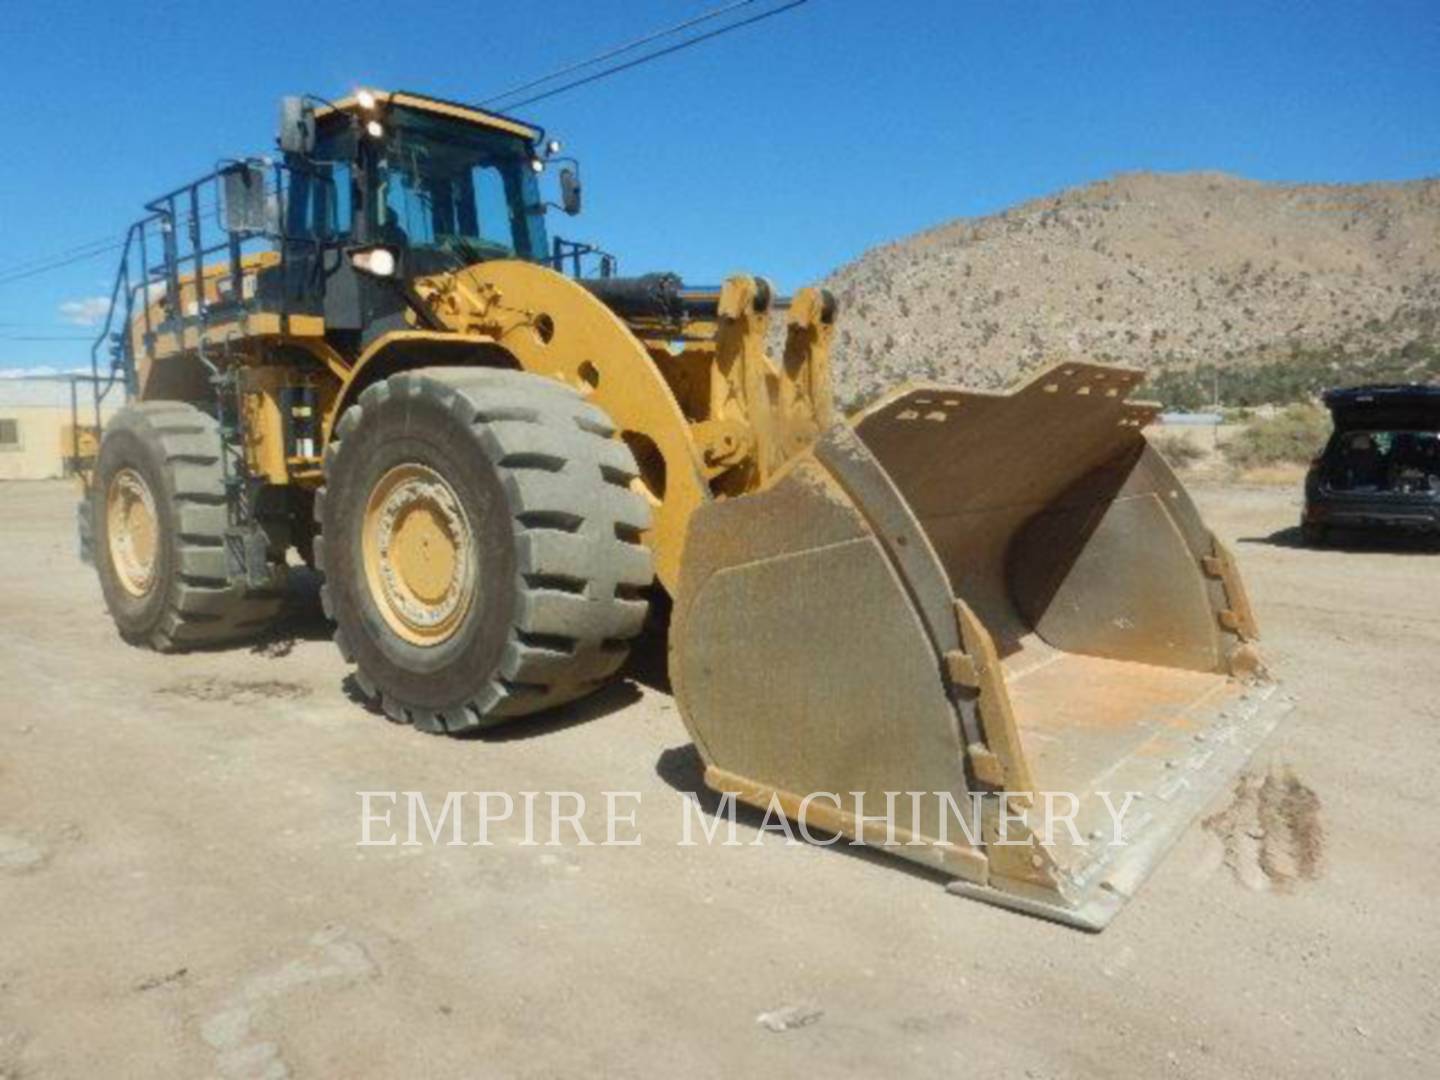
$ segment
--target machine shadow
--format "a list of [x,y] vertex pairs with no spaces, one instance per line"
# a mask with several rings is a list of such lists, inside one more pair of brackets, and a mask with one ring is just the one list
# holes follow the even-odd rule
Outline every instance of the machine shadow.
[[[667,667],[667,643],[671,606],[668,596],[658,588],[652,593],[650,612],[642,634],[633,641],[629,657],[613,681],[583,699],[477,731],[454,733],[451,738],[486,743],[502,743],[537,738],[607,717],[636,703],[643,697],[643,687],[669,695],[671,691]],[[318,601],[319,576],[310,574],[311,580],[301,586],[313,590],[313,610],[300,607],[277,623],[276,634],[257,643],[251,651],[267,655],[286,655],[288,641],[329,639],[334,628],[324,617]],[[380,706],[363,692],[353,673],[342,680],[342,690],[347,698],[375,716],[386,717]],[[267,648],[283,648],[286,652],[265,653]]]
[[650,608],[643,631],[632,643],[629,657],[612,681],[594,693],[578,701],[492,728],[455,737],[493,743],[531,739],[601,719],[633,705],[643,697],[643,687],[669,695],[671,690],[668,672],[668,634],[671,611],[671,600],[661,588],[651,590]]
[[672,613],[672,601],[666,592],[658,586],[651,590],[649,611],[642,634],[632,642],[629,658],[620,673],[621,677],[631,679],[648,688],[668,695],[672,694],[668,668],[668,642],[670,621]]
[[1298,526],[1288,526],[1265,536],[1238,537],[1237,542],[1243,545],[1266,545],[1285,549],[1321,551],[1327,550],[1369,554],[1440,554],[1440,536],[1420,533],[1386,532],[1349,529],[1334,529],[1327,536],[1324,542],[1318,545],[1306,543]]
[[[539,738],[607,717],[632,705],[642,697],[642,691],[629,679],[620,679],[578,701],[474,731],[453,733],[446,737],[462,742],[503,743]],[[341,689],[347,699],[363,708],[371,715],[390,721],[379,704],[366,694],[352,672],[342,680]]]
[[330,641],[334,632],[333,624],[325,617],[319,595],[322,578],[318,573],[306,567],[291,566],[288,573],[286,601],[280,615],[259,639],[251,643],[250,653],[271,658],[287,656],[298,642]]
[[198,654],[231,652],[243,649],[256,656],[279,660],[290,655],[298,643],[305,642],[321,642],[333,640],[334,626],[325,616],[319,597],[321,578],[316,572],[304,567],[291,566],[289,570],[284,602],[280,613],[261,631],[246,640],[186,645],[185,651]]
[[[692,743],[668,748],[661,753],[655,764],[656,775],[682,797],[692,796],[705,817],[712,820],[722,816],[722,797],[706,786],[704,780],[704,764]],[[848,839],[815,826],[808,826],[810,832],[820,843],[813,845],[881,867],[888,873],[900,872],[915,878],[941,885],[953,880],[952,876],[893,855],[874,845],[855,845]],[[762,829],[766,813],[736,800],[734,804],[734,820],[741,826],[758,834]],[[797,839],[803,839],[792,821],[790,828]],[[778,829],[779,825],[772,825],[771,831]]]
[[643,693],[633,682],[620,678],[581,700],[479,731],[455,735],[457,739],[490,743],[502,743],[541,738],[560,731],[602,719],[628,707],[641,699]]

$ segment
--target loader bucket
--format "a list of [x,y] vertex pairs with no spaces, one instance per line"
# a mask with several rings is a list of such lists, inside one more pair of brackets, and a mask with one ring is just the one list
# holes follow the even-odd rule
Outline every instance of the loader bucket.
[[1275,723],[1282,706],[1256,654],[1254,620],[1230,554],[1203,523],[1186,492],[1141,434],[1156,407],[1126,400],[1138,372],[1093,364],[1065,364],[1003,395],[936,386],[905,388],[825,433],[759,493],[707,504],[692,518],[672,623],[671,675],[680,709],[704,764],[706,785],[806,826],[806,838],[874,845],[947,874],[955,891],[1090,929],[1104,927],[1206,802],[1233,778]]

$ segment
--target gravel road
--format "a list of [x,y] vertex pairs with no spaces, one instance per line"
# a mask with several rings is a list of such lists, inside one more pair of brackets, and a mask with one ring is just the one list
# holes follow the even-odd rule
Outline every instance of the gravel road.
[[[685,1076],[1311,1077],[1433,1076],[1432,1048],[1440,1041],[1440,869],[1433,857],[1440,818],[1440,554],[1409,543],[1315,552],[1296,546],[1297,493],[1289,490],[1201,488],[1200,505],[1242,560],[1274,670],[1300,700],[1242,779],[1191,828],[1137,899],[1103,935],[1087,935],[948,895],[934,879],[875,855],[787,844],[742,820],[738,847],[682,846],[686,795],[701,788],[696,760],[652,654],[621,684],[558,717],[466,741],[424,736],[367,711],[347,694],[346,670],[304,595],[279,635],[259,646],[166,658],[124,645],[108,623],[92,571],[73,557],[73,488],[59,482],[0,486],[0,1077]],[[630,793],[640,846],[614,846],[528,845],[518,819],[491,826],[492,846],[360,846],[361,791],[424,791],[437,808],[447,791],[578,791],[588,802],[580,825],[598,841],[605,791]],[[542,800],[534,817],[537,839],[547,840],[554,816]]]

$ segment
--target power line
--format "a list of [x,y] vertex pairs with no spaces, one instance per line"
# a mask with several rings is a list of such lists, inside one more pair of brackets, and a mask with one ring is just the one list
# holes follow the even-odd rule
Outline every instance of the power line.
[[33,256],[0,268],[0,276],[8,276],[12,273],[27,269],[42,262],[48,262],[54,259],[63,258],[88,252],[99,245],[117,242],[117,237],[112,235],[104,238],[97,238],[45,256]]
[[538,78],[533,79],[491,96],[479,102],[482,107],[495,104],[506,98],[531,89],[558,78],[630,51],[641,46],[719,17],[734,10],[754,4],[759,0],[738,0],[703,12],[697,16],[615,47],[584,60],[567,65]]
[[122,240],[108,243],[104,246],[64,258],[53,258],[49,261],[33,265],[28,268],[15,271],[0,276],[0,286],[8,284],[80,262],[95,258],[123,248],[126,243]]
[[[125,237],[116,238],[112,235],[53,255],[33,257],[0,270],[0,286],[45,273],[120,250],[128,245]],[[179,216],[177,229],[188,229],[193,217],[188,212]],[[218,208],[218,204],[201,207],[199,213],[203,219]]]
[[[506,105],[507,109],[519,108],[601,80],[799,7],[809,0],[790,0],[779,6],[730,23],[541,92]],[[571,64],[486,99],[480,104],[488,105],[612,58],[753,4],[759,0],[733,0],[691,18],[607,50],[588,59]],[[56,254],[33,257],[0,270],[0,287],[105,255],[126,247],[126,241],[107,236]],[[183,227],[189,223],[186,215],[178,224]],[[206,207],[200,213],[207,214],[215,207]]]
[[737,21],[625,62],[527,98],[505,105],[507,109],[519,108],[636,67],[746,26],[754,24],[802,5],[808,0],[792,0],[780,6]]
[[96,335],[0,335],[0,340],[22,342],[54,342],[58,341],[77,342],[93,342]]
[[58,261],[68,259],[82,259],[117,246],[122,241],[117,236],[112,235],[104,238],[97,238],[85,244],[42,256],[34,256],[0,268],[0,278],[22,275],[31,270]]

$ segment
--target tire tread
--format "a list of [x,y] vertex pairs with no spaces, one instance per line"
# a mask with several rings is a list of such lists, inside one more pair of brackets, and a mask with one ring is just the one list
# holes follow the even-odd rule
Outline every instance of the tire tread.
[[221,437],[217,420],[190,403],[173,401],[145,401],[128,404],[110,421],[106,431],[126,429],[143,441],[156,445],[165,471],[175,527],[172,537],[175,557],[164,610],[153,628],[144,634],[125,636],[163,652],[218,645],[256,636],[279,614],[285,602],[285,568],[274,564],[266,588],[256,590],[228,580],[224,535],[228,522]]
[[[369,386],[341,418],[324,459],[327,477],[344,461],[347,440],[356,434],[366,412],[391,397],[432,394],[448,400],[449,413],[472,427],[479,446],[498,473],[510,505],[516,548],[514,618],[499,667],[467,700],[437,711],[401,700],[360,667],[355,682],[391,719],[431,731],[460,732],[564,704],[602,687],[627,660],[630,642],[643,629],[648,605],[643,594],[653,580],[652,554],[639,538],[650,525],[649,504],[628,486],[639,470],[627,446],[615,437],[616,427],[604,413],[561,382],[522,372],[477,367],[417,369]],[[323,526],[324,486],[315,499],[317,528]],[[337,628],[336,641],[347,660],[356,655]],[[316,537],[317,565],[324,570],[323,539]],[[333,593],[322,587],[330,618]]]

